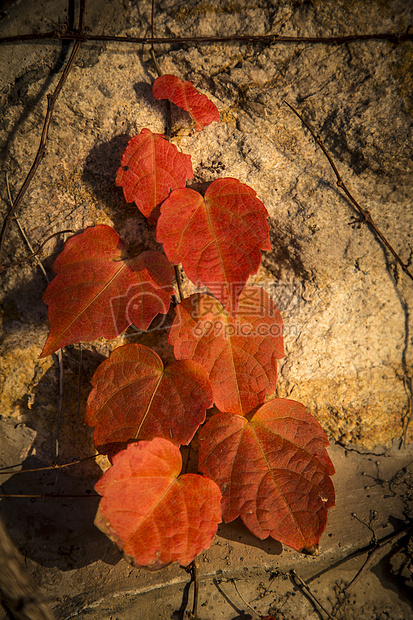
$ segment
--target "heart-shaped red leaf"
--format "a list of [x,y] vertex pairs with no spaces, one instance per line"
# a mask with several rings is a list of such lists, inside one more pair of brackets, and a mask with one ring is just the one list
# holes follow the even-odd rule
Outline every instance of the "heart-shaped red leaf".
[[275,399],[263,405],[249,421],[244,417],[222,413],[214,415],[200,431],[199,469],[217,483],[222,492],[222,512],[224,521],[229,522],[240,516],[251,532],[261,539],[270,536],[297,550],[315,554],[317,551],[320,537],[325,528],[328,508],[334,507],[334,488],[330,477],[335,471],[325,448],[328,443],[325,434],[316,420],[307,412],[302,404],[288,399]]
[[152,90],[153,94],[156,99],[167,99],[185,110],[189,112],[195,122],[195,130],[199,131],[214,121],[220,121],[219,112],[215,104],[204,95],[197,91],[191,82],[182,80],[176,76],[168,74],[156,78]]
[[115,349],[109,358],[98,367],[92,379],[93,389],[88,397],[85,420],[88,425],[95,427],[94,440],[97,449],[102,453],[112,452],[113,444],[125,444],[133,440],[163,437],[178,445],[189,443],[199,426],[204,422],[207,408],[212,406],[212,392],[207,373],[199,364],[190,360],[174,362],[165,368],[159,356],[150,348],[137,344],[130,344]]
[[277,360],[283,357],[282,319],[276,305],[261,287],[245,287],[239,299],[238,312],[234,318],[215,298],[205,294],[195,294],[181,302],[175,309],[176,315],[169,334],[169,341],[174,347],[174,354],[177,359],[191,359],[201,364],[209,375],[213,392],[214,402],[219,410],[234,413],[245,414],[264,401],[266,396],[274,391],[277,377]]
[[157,240],[162,243],[168,259],[174,264],[182,263],[185,272],[191,281],[196,285],[204,284],[232,312],[236,311],[238,297],[249,276],[257,272],[261,261],[261,250],[271,250],[267,220],[268,212],[253,189],[233,178],[221,178],[211,183],[205,194],[205,198],[195,191],[187,188],[174,191],[162,205],[157,227]]
[[175,561],[184,566],[188,565],[203,549],[208,549],[221,521],[220,492],[216,484],[211,480],[195,474],[186,474],[178,477],[182,464],[179,449],[165,439],[156,438],[151,441],[142,441],[133,444],[113,457],[113,465],[96,484],[95,489],[102,496],[94,524],[120,547],[136,567],[142,567],[152,570],[157,570]]
[[167,198],[173,189],[185,187],[186,181],[193,177],[192,165],[190,155],[179,152],[176,146],[167,141],[159,134],[155,134],[145,127],[139,135],[130,139],[121,159],[121,166],[117,171],[116,184],[123,187],[126,202],[134,202],[141,212],[147,217]]
[[65,345],[82,341],[90,341],[100,337],[111,339],[116,337],[132,324],[141,329],[146,329],[158,313],[166,314],[169,308],[171,295],[175,293],[171,283],[174,273],[173,269],[164,255],[149,250],[134,258],[126,258],[124,244],[117,233],[110,226],[100,225],[88,229],[67,241],[64,249],[53,264],[53,270],[58,274],[47,288],[42,299],[49,307],[49,334],[41,355],[45,357]]

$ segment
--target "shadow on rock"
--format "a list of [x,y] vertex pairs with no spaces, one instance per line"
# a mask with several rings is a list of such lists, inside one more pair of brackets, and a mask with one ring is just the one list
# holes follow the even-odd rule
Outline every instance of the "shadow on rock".
[[131,136],[123,133],[113,137],[110,141],[97,143],[91,150],[85,161],[83,170],[82,179],[86,184],[90,186],[98,198],[104,202],[106,206],[113,206],[113,202],[117,200],[118,208],[122,200],[122,190],[116,186],[116,176],[120,163],[122,154],[126,147]]
[[283,548],[281,543],[269,537],[267,539],[261,540],[252,534],[244,524],[240,518],[238,518],[230,523],[221,523],[218,528],[217,536],[229,540],[241,543],[255,547],[270,555],[281,555]]
[[90,186],[95,195],[101,203],[102,208],[111,219],[117,232],[121,234],[126,225],[126,229],[137,244],[141,243],[140,252],[150,243],[155,243],[155,229],[151,231],[146,218],[140,212],[134,203],[126,203],[121,187],[116,186],[116,175],[121,161],[121,157],[131,136],[121,134],[113,138],[108,142],[96,144],[90,152],[85,162],[82,178],[84,182]]
[[[99,559],[109,564],[116,564],[122,555],[109,540],[93,524],[99,501],[93,487],[102,474],[93,457],[66,468],[15,474],[2,484],[2,493],[22,496],[3,499],[1,506],[1,514],[13,542],[23,555],[44,566],[68,570],[88,565]],[[89,380],[103,357],[84,351],[80,387],[78,391],[78,361],[75,357],[73,349],[68,347],[65,357],[63,404],[59,432],[59,462],[63,464],[92,456],[95,452],[92,439],[93,431],[83,422],[87,395],[90,390]],[[34,401],[29,409],[25,403],[20,403],[22,417],[25,423],[19,426],[33,429],[35,437],[28,456],[22,465],[22,469],[36,469],[52,465],[56,460],[55,454],[57,419],[58,369],[53,365],[42,378],[36,388]]]

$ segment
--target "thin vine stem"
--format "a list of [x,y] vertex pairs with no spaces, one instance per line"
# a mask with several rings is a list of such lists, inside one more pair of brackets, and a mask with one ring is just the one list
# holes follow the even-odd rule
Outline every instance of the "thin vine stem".
[[30,473],[60,469],[68,467],[90,460],[94,459],[102,455],[98,453],[98,454],[87,457],[73,461],[68,463],[60,464],[55,464],[47,466],[37,468],[21,469],[11,469],[20,465],[15,465],[1,468],[0,475],[10,475]]
[[332,44],[339,45],[359,41],[386,40],[397,44],[406,41],[413,41],[413,33],[377,33],[322,37],[281,36],[276,34],[266,35],[240,35],[185,37],[138,37],[115,35],[95,35],[78,32],[64,32],[55,30],[36,34],[30,33],[5,37],[0,37],[0,44],[6,44],[18,42],[55,39],[60,40],[72,40],[81,42],[96,41],[147,44],[152,45],[156,44],[217,43],[246,42],[272,45],[277,44]]
[[[172,131],[171,106],[169,100],[166,100],[166,118],[165,137],[170,142]],[[175,278],[178,290],[179,297],[179,301],[182,302],[184,298],[184,296],[181,284],[181,278],[178,265],[174,265]],[[151,45],[150,50],[150,54],[155,67],[156,72],[159,78],[163,74],[162,70],[156,58],[156,57],[153,45]],[[154,34],[154,26],[155,4],[155,0],[152,0],[151,7],[151,32],[153,41],[155,41]]]
[[97,494],[65,494],[55,493],[33,494],[12,494],[0,493],[0,498],[11,498],[16,499],[21,498],[25,499],[30,498],[40,499],[55,498],[100,498],[101,496]]
[[[2,261],[4,249],[4,243],[10,224],[16,213],[21,203],[38,168],[46,153],[46,144],[48,136],[48,132],[57,99],[62,89],[73,66],[82,43],[82,39],[76,39],[70,56],[57,85],[53,93],[47,95],[47,109],[37,153],[30,169],[15,199],[4,220],[0,236],[0,272],[2,269]],[[79,31],[73,34],[80,35],[83,24],[85,5],[85,0],[81,0],[79,12]]]
[[50,235],[41,243],[36,251],[34,251],[29,255],[23,259],[10,263],[3,264],[0,272],[11,267],[19,266],[27,262],[31,259],[37,257],[47,242],[53,238],[62,234],[71,233],[75,232],[71,229],[66,229],[57,232]]
[[318,146],[320,147],[329,163],[336,177],[336,185],[342,190],[353,205],[380,240],[387,250],[389,250],[407,276],[413,281],[413,275],[407,266],[378,227],[373,220],[369,211],[363,208],[353,196],[348,189],[343,180],[332,158],[324,144],[318,135],[314,131],[308,123],[296,109],[289,103],[286,100],[285,103],[301,121],[311,134]]

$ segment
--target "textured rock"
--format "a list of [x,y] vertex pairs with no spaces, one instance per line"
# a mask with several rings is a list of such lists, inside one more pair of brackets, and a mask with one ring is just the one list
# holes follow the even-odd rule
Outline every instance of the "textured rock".
[[[254,281],[266,286],[278,303],[286,324],[286,356],[282,364],[277,393],[301,400],[318,418],[330,436],[338,441],[367,447],[400,439],[412,399],[407,386],[411,371],[410,314],[413,286],[359,218],[351,204],[337,188],[332,170],[309,134],[283,101],[289,100],[317,130],[331,152],[348,187],[381,228],[405,262],[409,260],[412,242],[412,215],[407,194],[412,182],[411,145],[412,109],[411,82],[412,44],[372,41],[337,46],[220,44],[161,47],[157,54],[163,70],[184,77],[209,94],[220,109],[222,121],[196,134],[184,113],[173,108],[175,143],[193,158],[196,186],[222,176],[233,176],[253,186],[269,211],[273,251],[263,254],[262,266]],[[127,139],[145,127],[160,133],[164,127],[164,104],[153,99],[150,86],[156,73],[147,51],[122,44],[84,44],[56,107],[50,129],[47,154],[20,210],[21,221],[34,243],[61,229],[79,230],[96,223],[111,223],[130,241],[137,237],[142,247],[159,249],[152,230],[133,206],[127,206],[113,180]],[[411,19],[411,8],[401,2],[386,10],[381,3],[339,2],[332,16],[323,2],[270,5],[264,2],[244,10],[241,5],[229,10],[222,2],[184,4],[165,1],[157,6],[155,29],[158,34],[212,35],[257,32],[315,36],[355,32],[363,22],[378,31],[403,32]],[[3,48],[3,158],[14,196],[35,155],[45,106],[44,93],[54,86],[66,48],[59,43],[47,43],[42,57],[36,44]],[[44,286],[33,265],[9,269],[4,275],[4,332],[26,343],[18,348],[27,360],[22,371],[12,374],[17,395],[35,382],[38,370],[33,347],[39,345],[39,326],[44,335],[46,314],[40,298]],[[103,13],[89,2],[85,25],[93,32],[139,35],[147,31],[150,3],[125,8],[113,1]],[[14,226],[6,242],[7,260],[23,257],[27,250]],[[2,32],[17,32],[23,25],[19,11],[3,18]],[[58,238],[49,243],[43,254],[47,266],[62,244]],[[38,11],[27,15],[26,31],[40,26]],[[62,23],[65,13],[63,3],[57,18]],[[52,4],[44,2],[47,15]],[[7,208],[3,189],[3,211]],[[31,339],[28,324],[35,330]]]

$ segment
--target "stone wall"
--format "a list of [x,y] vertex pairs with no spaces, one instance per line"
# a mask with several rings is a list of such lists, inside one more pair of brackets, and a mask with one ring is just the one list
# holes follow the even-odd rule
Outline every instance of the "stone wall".
[[[412,43],[377,40],[340,45],[221,43],[159,46],[156,51],[162,69],[189,80],[211,97],[220,110],[222,121],[196,134],[185,114],[173,109],[175,145],[192,156],[196,186],[229,175],[252,186],[269,211],[272,252],[263,253],[261,270],[251,281],[264,285],[277,302],[285,322],[286,357],[281,363],[277,393],[302,401],[317,418],[334,441],[366,448],[400,441],[411,404],[411,308],[413,286],[336,185],[336,180],[321,150],[284,102],[289,101],[311,123],[330,151],[348,188],[373,218],[405,262],[411,260],[413,212],[411,208],[412,160]],[[126,205],[114,178],[127,139],[145,127],[163,133],[165,104],[153,99],[150,88],[156,73],[146,46],[112,43],[84,43],[57,104],[49,132],[46,155],[17,215],[33,244],[62,229],[80,230],[99,223],[110,223],[129,241],[136,234],[144,248],[159,249],[152,230],[134,206]],[[404,32],[412,21],[413,5],[404,2],[300,1],[237,3],[164,0],[156,3],[155,34],[185,36],[270,33],[313,36],[379,31]],[[47,310],[41,299],[47,283],[34,261],[3,271],[2,301],[1,420],[8,425],[11,420],[44,435],[49,424],[38,422],[46,412],[55,414],[59,365],[51,359],[37,359],[47,334]],[[46,93],[53,91],[70,46],[51,41],[12,44],[0,47],[2,114],[0,138],[2,142],[1,211],[8,209],[5,171],[14,197],[35,157],[46,106]],[[84,27],[93,34],[149,35],[150,2],[88,2]],[[52,29],[64,24],[67,3],[44,0],[37,2],[6,3],[0,26],[1,35]],[[83,368],[81,413],[93,369],[117,342],[102,343],[87,344]],[[73,346],[64,353],[67,400],[64,408],[77,416],[77,401],[69,395],[76,384],[77,350]],[[6,240],[6,262],[23,258],[29,252],[14,222]],[[41,256],[50,277],[52,260],[63,247],[64,234],[49,242]],[[31,434],[25,434],[29,451]],[[194,290],[187,281],[185,292]]]

